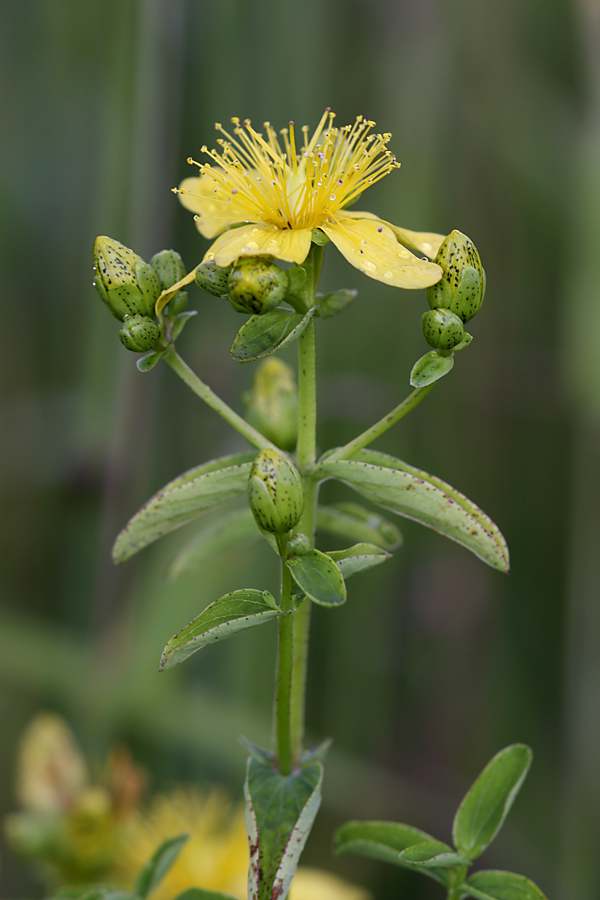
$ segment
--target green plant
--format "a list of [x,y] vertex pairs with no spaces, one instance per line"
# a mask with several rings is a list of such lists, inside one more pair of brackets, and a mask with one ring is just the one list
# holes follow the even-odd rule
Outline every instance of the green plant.
[[[164,360],[196,394],[246,438],[254,450],[210,461],[181,474],[152,497],[118,535],[112,555],[120,564],[162,536],[198,518],[204,511],[248,494],[249,506],[229,510],[180,550],[170,569],[171,578],[201,567],[216,549],[265,538],[281,562],[281,592],[278,600],[267,591],[247,587],[219,597],[165,645],[160,666],[165,671],[204,647],[274,618],[279,631],[275,705],[275,747],[269,750],[245,743],[250,752],[245,789],[250,855],[248,895],[253,900],[284,900],[320,803],[325,747],[307,751],[304,744],[304,711],[311,603],[335,609],[346,602],[348,576],[384,562],[402,540],[392,522],[356,503],[319,506],[319,486],[328,479],[339,480],[376,507],[417,521],[446,535],[501,572],[508,572],[508,547],[499,529],[473,502],[441,479],[368,446],[409,413],[453,367],[455,354],[471,344],[463,325],[478,312],[485,294],[485,276],[475,245],[459,231],[444,235],[413,232],[349,207],[366,188],[398,167],[387,146],[391,135],[371,133],[374,124],[359,117],[354,125],[336,129],[328,109],[312,137],[298,147],[293,122],[280,139],[266,122],[266,138],[246,122],[233,121],[233,136],[218,125],[220,151],[206,151],[212,161],[176,190],[204,236],[215,240],[201,263],[186,275],[178,254],[165,250],[146,265],[135,253],[106,237],[96,241],[96,284],[103,300],[124,324],[120,336],[128,350],[151,351],[137,361],[142,372]],[[427,288],[430,309],[422,318],[423,333],[432,349],[415,364],[410,375],[413,392],[384,417],[348,443],[316,456],[316,330],[319,320],[341,314],[354,299],[355,291],[341,290],[322,296],[317,291],[324,251],[330,241],[359,271],[394,288]],[[257,377],[243,419],[188,367],[176,351],[175,342],[191,315],[182,289],[193,282],[249,317],[239,330],[230,351],[242,363],[259,360],[297,341],[299,354],[297,399],[293,379],[285,376],[285,387]],[[431,873],[448,888],[449,899],[466,895],[503,900],[543,896],[518,892],[527,881],[514,882],[508,894],[488,893],[481,874],[463,878],[478,845],[466,847],[463,833],[468,797],[459,811],[456,851],[407,826],[392,826],[409,841],[392,849],[401,863]],[[344,550],[326,553],[314,547],[316,528],[353,543]],[[530,751],[512,748],[495,758],[506,760]],[[297,409],[297,434],[290,433],[289,408]],[[273,418],[264,428],[266,406]],[[276,261],[293,264],[284,270]]]

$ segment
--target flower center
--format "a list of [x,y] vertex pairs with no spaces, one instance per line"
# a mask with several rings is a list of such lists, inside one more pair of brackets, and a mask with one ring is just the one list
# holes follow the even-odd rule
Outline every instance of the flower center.
[[218,123],[215,128],[224,136],[217,141],[221,151],[202,148],[212,159],[215,165],[190,162],[199,166],[201,173],[212,177],[214,184],[214,200],[229,205],[228,218],[251,222],[260,222],[281,229],[299,229],[317,227],[327,221],[333,221],[337,212],[355,200],[359,194],[399,165],[387,147],[391,135],[371,133],[375,123],[358,116],[353,126],[333,127],[334,114],[327,109],[312,137],[308,140],[308,126],[302,127],[303,145],[299,152],[296,147],[296,136],[293,122],[281,131],[279,138],[269,122],[264,123],[266,136],[253,130],[250,120],[233,119],[233,137]]

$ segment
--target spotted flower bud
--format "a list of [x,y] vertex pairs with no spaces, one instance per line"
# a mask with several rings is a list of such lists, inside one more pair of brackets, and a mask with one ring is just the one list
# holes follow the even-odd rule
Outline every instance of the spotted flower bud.
[[442,351],[451,351],[463,341],[465,334],[463,324],[460,318],[448,309],[435,309],[424,313],[421,319],[422,331],[427,342],[430,346]]
[[106,236],[98,236],[94,246],[94,269],[95,273],[94,284],[100,296],[117,319],[123,322],[126,316],[154,316],[154,308],[156,300],[161,292],[161,283],[155,270],[133,251],[116,241]]
[[311,548],[309,537],[301,533],[295,533],[289,540],[287,544],[287,550],[289,555],[294,556],[304,556]]
[[237,311],[248,314],[263,314],[275,308],[285,297],[288,292],[289,279],[287,273],[279,268],[276,264],[259,257],[250,257],[239,260],[229,275],[228,284],[228,290],[230,302]]
[[479,311],[484,298],[486,283],[485,275],[477,249],[471,240],[459,231],[454,230],[445,239],[441,245],[435,258],[435,262],[442,267],[443,273],[442,279],[427,289],[428,301],[431,309],[447,309],[458,315],[464,324],[468,321]]
[[150,260],[150,264],[158,276],[162,290],[166,290],[171,287],[186,276],[186,269],[180,254],[173,250],[162,250],[154,255]]
[[135,352],[142,352],[154,349],[161,333],[159,326],[154,320],[146,316],[137,315],[133,316],[125,316],[123,328],[119,332],[119,337],[124,346],[128,349]]
[[242,396],[246,420],[277,446],[285,450],[292,450],[296,446],[298,422],[298,396],[293,369],[277,358],[272,356],[258,366],[249,390]]
[[303,511],[303,492],[301,478],[295,466],[285,457],[274,450],[266,449],[258,454],[252,466],[248,486],[249,503],[257,523],[260,528],[276,535],[282,535],[288,532],[298,523]]
[[232,266],[222,267],[218,266],[214,261],[210,260],[202,263],[196,270],[196,283],[205,291],[215,296],[228,298],[228,279]]

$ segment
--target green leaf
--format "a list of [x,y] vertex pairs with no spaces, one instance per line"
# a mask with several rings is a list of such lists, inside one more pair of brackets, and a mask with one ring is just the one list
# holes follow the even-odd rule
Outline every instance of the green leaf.
[[337,291],[323,295],[317,295],[316,299],[317,309],[317,315],[323,318],[328,318],[338,314],[346,309],[353,301],[356,297],[358,292],[355,290],[342,289]]
[[484,870],[473,874],[460,888],[468,890],[468,895],[476,900],[547,900],[545,894],[531,881],[523,876],[509,872],[494,870]]
[[356,503],[338,503],[334,506],[319,506],[317,513],[317,526],[318,530],[346,539],[374,544],[388,551],[396,549],[402,544],[402,535],[393,523],[383,517],[378,513],[367,509]]
[[391,554],[379,547],[369,543],[358,543],[344,550],[336,551],[328,551],[327,554],[337,565],[344,579],[354,574],[380,564],[390,558]]
[[169,640],[163,651],[158,671],[170,668],[182,662],[198,650],[205,646],[227,638],[239,632],[260,624],[282,614],[273,597],[269,592],[252,589],[242,589],[227,594],[210,604],[205,610],[183,629]]
[[171,339],[174,341],[179,337],[183,329],[191,318],[197,315],[197,310],[190,310],[188,311],[184,311],[178,314],[173,322]]
[[[425,832],[407,825],[397,823],[373,821],[352,821],[345,824],[335,833],[333,850],[336,855],[357,854],[373,858],[415,871],[419,868],[413,863],[406,860],[400,854],[408,848],[426,842],[435,842],[435,839]],[[422,868],[420,871],[444,885],[449,885],[449,875],[442,870]]]
[[152,369],[159,361],[163,357],[163,352],[152,352],[142,357],[141,357],[136,360],[136,366],[139,371],[143,373]]
[[230,352],[234,359],[240,362],[246,362],[264,357],[289,345],[299,338],[306,328],[315,312],[315,308],[311,308],[305,315],[293,313],[282,309],[276,309],[262,315],[254,315],[241,327],[234,341]]
[[152,497],[130,520],[117,537],[113,549],[113,559],[115,563],[121,563],[155,540],[191,521],[204,511],[228,500],[246,491],[252,461],[256,452],[237,454],[210,461],[202,465],[189,470],[170,482]]
[[482,560],[500,571],[507,572],[509,567],[507,546],[503,536],[492,520],[464,495],[440,479],[384,453],[363,449],[354,459],[330,462],[326,459],[317,466],[315,473],[320,479],[335,478],[344,482],[370,500],[397,514],[416,521],[439,532],[470,550]]
[[144,865],[135,882],[135,892],[144,899],[157,887],[173,864],[189,837],[187,833],[164,841],[153,855]]
[[470,861],[458,854],[449,846],[443,842],[433,841],[426,841],[409,847],[400,853],[401,858],[410,863],[428,868],[452,868],[458,866],[470,866]]
[[337,606],[343,604],[347,597],[345,585],[341,572],[336,563],[325,554],[312,548],[303,556],[290,558],[287,562],[294,580],[307,597],[319,604],[326,606]]
[[232,895],[196,887],[192,887],[187,889],[178,895],[174,900],[236,900],[236,898]]
[[410,378],[410,383],[414,388],[424,387],[435,382],[449,373],[452,369],[454,365],[454,360],[453,356],[441,356],[435,349],[422,357],[416,362],[411,371]]
[[453,842],[458,851],[470,859],[474,859],[482,853],[498,833],[522,785],[531,764],[532,753],[528,745],[516,744],[503,749],[489,762],[465,796],[456,814],[453,825]]
[[251,509],[246,506],[223,515],[216,520],[211,520],[182,548],[178,552],[169,565],[166,575],[169,581],[173,581],[181,577],[195,572],[221,552],[233,548],[261,540],[261,533],[257,527]]
[[284,776],[269,766],[250,757],[248,764],[245,788],[246,808],[246,822],[250,845],[249,900],[269,900],[273,898],[286,897],[300,857],[320,804],[323,767],[322,762],[314,761],[302,766],[299,772]]

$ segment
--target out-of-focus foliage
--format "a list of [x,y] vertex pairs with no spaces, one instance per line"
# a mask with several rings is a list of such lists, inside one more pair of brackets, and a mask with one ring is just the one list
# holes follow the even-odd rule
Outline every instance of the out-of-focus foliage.
[[[245,756],[236,735],[268,742],[275,632],[268,623],[174,671],[156,673],[163,643],[216,598],[244,583],[275,589],[277,563],[268,547],[215,557],[213,566],[172,584],[161,578],[171,555],[191,534],[179,534],[115,571],[109,553],[114,536],[151,492],[184,469],[223,453],[247,449],[161,366],[141,375],[121,345],[90,283],[91,249],[96,234],[111,234],[147,259],[165,247],[177,247],[189,271],[208,247],[169,190],[189,173],[184,160],[214,138],[213,123],[239,114],[280,128],[290,119],[313,126],[327,105],[345,122],[362,112],[394,135],[389,145],[403,167],[373,189],[371,208],[384,219],[447,233],[455,227],[474,238],[488,275],[487,300],[472,326],[477,338],[410,420],[397,426],[378,446],[457,485],[497,521],[511,548],[512,574],[504,578],[430,533],[403,524],[405,543],[394,561],[352,581],[345,606],[315,611],[308,701],[309,727],[315,738],[335,737],[324,787],[324,805],[304,861],[330,866],[330,833],[345,819],[403,818],[441,836],[474,771],[502,745],[521,740],[533,746],[537,764],[514,813],[484,862],[526,872],[557,900],[596,900],[600,889],[597,837],[600,827],[598,624],[599,385],[595,360],[600,321],[595,260],[600,239],[600,72],[596,3],[568,0],[496,3],[395,0],[254,0],[8,0],[0,5],[0,111],[3,127],[0,223],[4,339],[1,356],[0,691],[2,734],[0,794],[5,811],[17,808],[12,777],[19,735],[34,711],[48,706],[66,714],[97,759],[125,739],[158,782],[222,780],[239,787]],[[344,284],[360,292],[344,315],[321,323],[319,435],[324,447],[351,438],[406,395],[411,366],[424,350],[419,318],[427,308],[425,293],[404,295],[366,279],[326,250],[324,292]],[[228,355],[240,321],[234,310],[191,285],[189,306],[200,311],[180,339],[181,352],[208,382],[237,408],[258,363],[241,366]],[[334,870],[370,886],[381,900],[404,893],[418,900],[431,896],[411,874],[338,859]],[[33,896],[40,888],[2,847],[2,896]],[[324,503],[353,499],[342,487],[329,487]],[[294,365],[294,347],[283,354]]]
[[100,777],[93,779],[74,737],[67,725],[58,715],[40,712],[30,723],[21,738],[16,775],[17,798],[20,810],[6,817],[3,826],[11,848],[38,868],[47,887],[54,888],[67,884],[88,884],[99,881],[117,864],[122,852],[124,834],[133,813],[139,803],[147,781],[146,772],[134,763],[124,748],[114,748],[103,765]]

